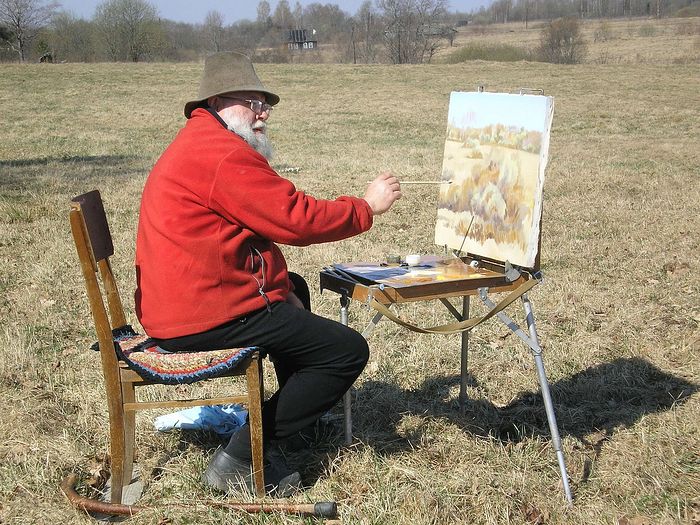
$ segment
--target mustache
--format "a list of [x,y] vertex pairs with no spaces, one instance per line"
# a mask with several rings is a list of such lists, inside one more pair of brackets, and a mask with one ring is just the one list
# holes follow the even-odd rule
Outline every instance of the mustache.
[[267,125],[265,124],[267,123],[260,121],[258,121],[250,127],[253,130],[266,130]]

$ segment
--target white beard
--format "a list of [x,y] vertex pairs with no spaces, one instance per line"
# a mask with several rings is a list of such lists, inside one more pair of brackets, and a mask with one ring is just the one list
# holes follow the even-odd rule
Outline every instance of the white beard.
[[252,125],[236,116],[232,116],[227,123],[228,129],[239,135],[252,147],[267,159],[270,160],[273,156],[273,148],[267,136],[264,132],[256,134],[255,129],[261,129],[265,130],[266,126],[265,122],[259,120]]

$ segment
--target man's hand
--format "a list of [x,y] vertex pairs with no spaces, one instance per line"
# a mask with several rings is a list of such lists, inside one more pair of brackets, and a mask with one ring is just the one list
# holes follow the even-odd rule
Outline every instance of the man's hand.
[[379,215],[387,211],[395,201],[402,197],[399,180],[392,174],[388,172],[384,172],[378,176],[375,180],[370,183],[365,193],[364,198],[368,203],[372,211],[373,215]]

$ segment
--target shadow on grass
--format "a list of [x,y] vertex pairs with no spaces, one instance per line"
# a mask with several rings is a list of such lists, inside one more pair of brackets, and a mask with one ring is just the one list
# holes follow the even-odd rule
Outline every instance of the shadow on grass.
[[150,162],[145,157],[125,155],[98,155],[90,156],[46,157],[27,159],[0,160],[0,170],[2,174],[0,181],[0,190],[4,195],[9,195],[13,192],[37,188],[45,185],[46,176],[54,178],[59,177],[65,181],[76,180],[84,180],[94,177],[122,176],[137,171],[142,171],[144,162]]
[[[390,453],[403,450],[412,445],[396,433],[396,425],[405,414],[432,415],[449,419],[465,431],[476,435],[492,437],[505,442],[516,442],[525,438],[538,437],[551,438],[543,401],[539,390],[523,392],[505,407],[499,407],[485,399],[467,400],[466,415],[461,416],[456,401],[447,398],[450,389],[459,383],[459,375],[445,377],[434,377],[427,380],[418,389],[407,391],[390,384],[379,382],[366,382],[357,392],[363,408],[356,407],[355,426],[359,434],[366,434],[367,442],[381,450]],[[617,429],[631,426],[644,415],[665,411],[683,402],[699,390],[700,386],[661,370],[646,360],[638,358],[622,358],[581,371],[571,377],[549,384],[561,436],[573,436],[585,443],[589,434],[600,431],[607,440]],[[364,407],[371,413],[369,418],[362,415]],[[369,407],[378,403],[379,407]]]
[[[448,419],[470,434],[498,439],[505,443],[513,443],[529,438],[551,438],[540,390],[523,392],[505,407],[499,407],[485,399],[468,400],[465,415],[460,415],[458,404],[450,393],[459,382],[459,375],[430,377],[418,389],[406,390],[385,382],[367,381],[357,391],[357,401],[353,406],[355,435],[382,455],[390,455],[413,449],[419,444],[425,428],[419,427],[407,435],[399,435],[397,427],[406,415],[429,416]],[[663,371],[641,358],[621,358],[582,371],[570,377],[550,384],[559,430],[562,436],[574,436],[599,454],[603,444],[617,429],[629,427],[645,415],[667,410],[685,401],[699,390],[700,386]],[[330,467],[338,450],[343,447],[342,421],[336,421],[335,432],[329,430],[311,440],[306,447],[290,451],[287,457],[290,465],[301,472],[303,480],[310,487]],[[175,451],[166,451],[151,475],[157,479],[171,455],[185,452],[191,445],[210,453],[225,440],[211,432],[183,431]],[[588,443],[587,438],[594,431],[603,435],[594,443]],[[583,483],[591,472],[589,465],[584,467]],[[473,377],[469,377],[471,386],[478,386]]]
[[109,165],[135,159],[135,156],[119,155],[88,155],[86,156],[43,157],[24,159],[20,159],[0,160],[0,168],[43,166],[56,163],[78,164],[83,163],[98,165]]

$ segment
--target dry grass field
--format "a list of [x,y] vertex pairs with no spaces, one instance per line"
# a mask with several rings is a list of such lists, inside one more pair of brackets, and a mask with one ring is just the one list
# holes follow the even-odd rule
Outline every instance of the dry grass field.
[[[309,488],[294,501],[338,500],[345,524],[700,524],[700,142],[700,65],[672,63],[677,48],[670,43],[664,60],[627,60],[571,66],[532,63],[393,66],[268,65],[257,68],[262,77],[283,99],[270,120],[270,133],[277,146],[276,165],[302,189],[320,198],[363,193],[366,179],[387,168],[407,179],[436,178],[441,166],[449,92],[482,84],[494,91],[536,86],[555,98],[555,115],[545,187],[542,259],[546,282],[531,292],[575,498],[574,507],[565,506],[532,360],[528,350],[495,321],[478,327],[471,336],[469,404],[463,417],[457,406],[459,338],[413,334],[385,321],[370,335],[371,362],[356,386],[354,445],[346,449],[336,435],[320,439],[312,451],[290,455]],[[134,243],[140,193],[150,167],[183,123],[182,104],[196,92],[201,64],[61,64],[0,67],[0,435],[0,524],[89,523],[93,520],[69,507],[57,486],[69,471],[87,478],[107,449],[106,409],[97,355],[87,349],[95,339],[67,219],[69,198],[97,187],[102,191],[118,250],[114,265],[133,321]],[[209,496],[198,479],[217,440],[213,435],[191,432],[160,434],[152,427],[152,411],[138,416],[137,453],[146,488],[142,503],[155,509],[130,520],[134,524],[300,523],[290,516],[246,516],[203,508],[174,508],[163,505]],[[404,198],[365,235],[342,242],[306,248],[284,248],[290,265],[311,281],[315,311],[336,318],[338,296],[318,293],[318,270],[329,263],[383,258],[389,253],[440,253],[432,243],[438,190],[430,186],[406,186]],[[402,313],[424,325],[448,320],[439,303],[402,308]],[[365,305],[352,303],[350,323],[359,329],[371,317]],[[182,394],[234,387],[218,382],[181,388]]]
[[[587,46],[587,52],[583,63],[602,64],[683,64],[700,62],[700,18],[681,18],[649,19],[639,18],[625,19],[621,18],[601,20],[595,19],[582,20],[581,32]],[[464,45],[492,46],[505,44],[525,50],[535,50],[539,44],[541,31],[544,23],[540,21],[529,22],[527,30],[522,22],[484,26],[466,26],[459,29],[452,48],[446,47],[440,50],[436,57],[437,61],[443,60]]]

